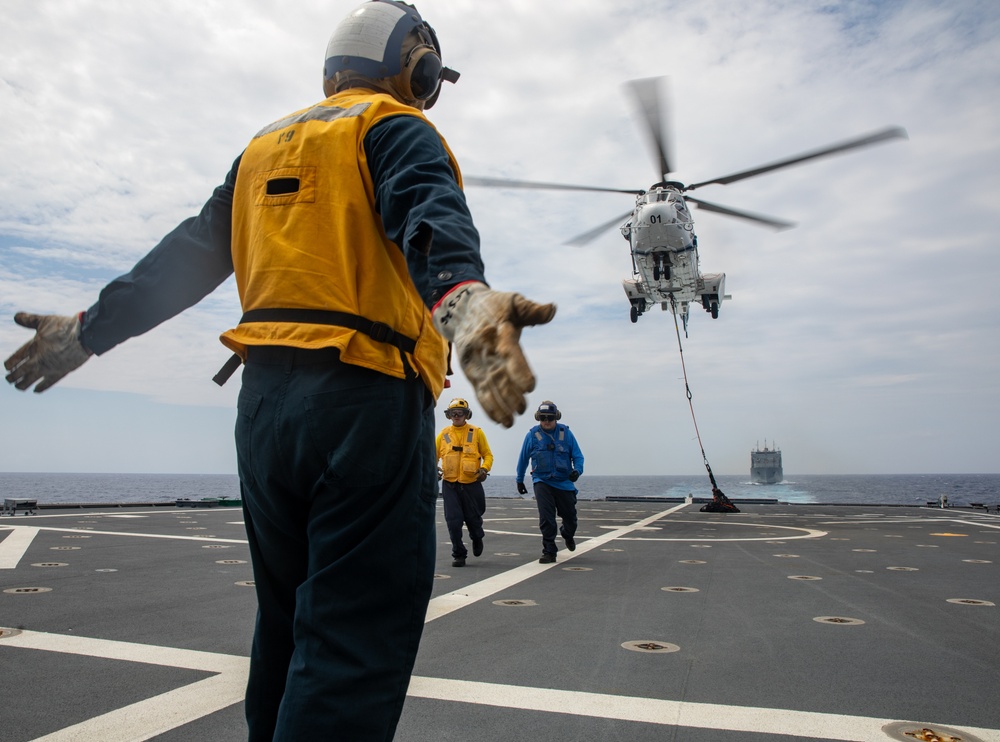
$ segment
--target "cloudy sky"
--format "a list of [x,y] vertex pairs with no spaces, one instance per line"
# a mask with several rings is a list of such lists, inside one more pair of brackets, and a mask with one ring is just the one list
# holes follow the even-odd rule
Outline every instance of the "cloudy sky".
[[[798,228],[780,233],[694,210],[703,272],[725,272],[731,298],[716,321],[694,309],[683,351],[702,443],[716,473],[746,473],[752,446],[777,441],[790,474],[997,472],[1000,407],[1000,125],[1000,4],[983,1],[642,0],[424,0],[417,6],[439,33],[446,63],[463,73],[429,113],[468,174],[639,189],[659,179],[623,82],[666,75],[676,179],[691,183],[727,174],[891,125],[905,126],[910,138],[697,193],[710,201],[795,221]],[[5,357],[31,336],[11,320],[16,310],[68,314],[90,306],[105,282],[126,271],[180,220],[197,212],[251,136],[265,124],[321,99],[322,56],[331,30],[358,3],[308,0],[163,0],[153,3],[100,0],[4,0],[0,8],[0,353]],[[670,312],[651,311],[633,326],[620,281],[632,272],[627,246],[615,230],[581,249],[563,243],[633,205],[629,196],[467,188],[491,285],[560,305],[553,324],[526,331],[522,340],[540,381],[528,404],[554,399],[582,444],[592,474],[690,474],[703,470]],[[238,378],[220,390],[210,379],[229,354],[216,339],[241,313],[231,280],[190,311],[94,360],[41,396],[0,387],[0,471],[235,472],[232,432]],[[511,473],[530,415],[506,431],[479,413],[472,422],[483,424],[497,457],[496,473]],[[443,399],[473,395],[460,373]]]

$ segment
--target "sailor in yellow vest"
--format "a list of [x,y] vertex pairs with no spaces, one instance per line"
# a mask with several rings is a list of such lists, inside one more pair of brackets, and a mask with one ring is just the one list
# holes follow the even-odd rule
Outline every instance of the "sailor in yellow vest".
[[459,166],[444,140],[423,113],[438,97],[442,81],[455,82],[459,74],[443,66],[437,36],[412,5],[390,0],[372,0],[359,6],[337,26],[326,49],[322,100],[259,130],[199,215],[181,223],[127,273],[108,284],[90,309],[72,316],[17,313],[15,321],[37,333],[5,362],[8,383],[43,392],[90,358],[152,328],[201,300],[234,273],[244,315],[236,327],[222,334],[223,343],[245,364],[237,412],[237,463],[259,606],[245,704],[250,740],[390,740],[401,713],[432,587],[435,556],[436,461],[433,454],[435,400],[444,386],[449,342],[488,416],[510,428],[536,382],[518,343],[522,327],[549,322],[556,309],[486,285],[477,234],[464,196]]
[[493,464],[493,456],[483,430],[467,423],[473,415],[466,399],[456,398],[446,407],[445,414],[452,422],[437,435],[437,455],[441,463],[442,493],[445,519],[452,544],[453,567],[465,567],[468,552],[462,538],[462,527],[464,522],[472,541],[474,556],[479,557],[484,549],[483,515],[486,508],[484,489],[482,483],[488,476]]

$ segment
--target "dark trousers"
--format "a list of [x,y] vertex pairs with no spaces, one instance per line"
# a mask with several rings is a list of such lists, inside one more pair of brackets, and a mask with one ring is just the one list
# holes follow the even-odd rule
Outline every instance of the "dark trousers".
[[576,491],[555,488],[543,482],[533,482],[533,489],[539,514],[539,526],[542,536],[544,554],[556,554],[558,549],[555,540],[557,533],[556,514],[562,521],[562,525],[558,529],[558,533],[564,537],[573,537],[577,531]]
[[484,538],[483,517],[486,508],[484,487],[478,482],[464,484],[442,480],[442,496],[445,519],[452,545],[452,558],[465,558],[469,554],[462,540],[462,531],[463,523],[468,529],[470,538],[475,540]]
[[236,440],[243,505],[259,605],[245,706],[251,741],[389,741],[394,736],[417,650],[432,586],[435,549],[436,458],[431,398],[421,382],[395,379],[373,371],[340,363],[335,350],[251,349],[239,397]]

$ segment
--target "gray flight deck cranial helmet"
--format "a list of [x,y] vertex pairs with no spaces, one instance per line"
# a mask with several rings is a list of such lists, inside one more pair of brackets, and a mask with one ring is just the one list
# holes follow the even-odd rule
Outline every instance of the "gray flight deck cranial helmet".
[[460,74],[442,65],[440,46],[434,31],[422,18],[416,8],[408,4],[391,0],[370,0],[357,8],[337,26],[327,46],[324,70],[324,88],[328,96],[346,88],[364,86],[365,82],[377,83],[374,88],[387,91],[406,104],[425,109],[432,108],[439,94],[441,81],[456,82]]

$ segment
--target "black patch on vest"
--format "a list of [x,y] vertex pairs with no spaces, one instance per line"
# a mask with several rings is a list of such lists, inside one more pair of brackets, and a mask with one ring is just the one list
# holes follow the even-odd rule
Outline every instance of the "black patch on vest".
[[266,195],[285,195],[299,192],[300,182],[298,178],[290,177],[284,177],[282,178],[276,178],[268,180],[266,184]]

